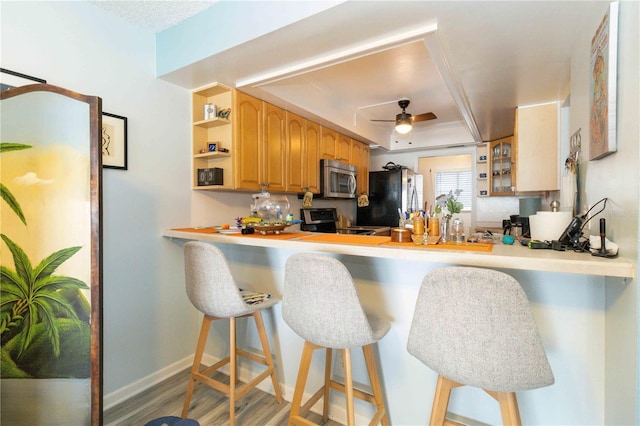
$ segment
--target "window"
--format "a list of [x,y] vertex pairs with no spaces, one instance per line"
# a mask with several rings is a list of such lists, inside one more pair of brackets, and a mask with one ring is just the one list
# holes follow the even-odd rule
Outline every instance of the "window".
[[471,170],[461,170],[457,171],[444,171],[436,172],[435,181],[435,195],[446,194],[457,189],[461,189],[462,191],[457,200],[463,204],[463,211],[471,211],[472,201],[472,174]]

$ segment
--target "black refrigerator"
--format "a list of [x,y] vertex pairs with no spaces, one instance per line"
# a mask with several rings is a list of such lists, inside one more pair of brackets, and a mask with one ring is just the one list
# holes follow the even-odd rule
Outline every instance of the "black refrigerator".
[[416,211],[422,209],[422,176],[414,174],[409,168],[384,171],[369,172],[369,205],[365,207],[357,207],[356,225],[371,225],[397,227],[400,219],[399,210],[403,213]]

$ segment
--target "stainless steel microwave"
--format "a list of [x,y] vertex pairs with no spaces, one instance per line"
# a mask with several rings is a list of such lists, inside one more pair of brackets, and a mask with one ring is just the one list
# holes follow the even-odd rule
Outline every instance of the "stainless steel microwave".
[[333,160],[323,160],[320,160],[320,172],[322,194],[323,198],[338,198],[347,199],[356,197],[357,185],[357,168],[353,165]]

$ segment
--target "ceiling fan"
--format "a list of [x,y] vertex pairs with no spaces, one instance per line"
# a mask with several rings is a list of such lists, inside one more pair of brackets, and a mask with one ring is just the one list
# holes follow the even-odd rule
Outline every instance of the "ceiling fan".
[[406,112],[406,109],[410,103],[409,99],[404,98],[398,101],[398,105],[402,108],[402,112],[396,115],[395,120],[372,120],[370,121],[385,122],[396,122],[395,129],[399,134],[406,134],[411,131],[413,122],[418,122],[430,120],[438,118],[433,112],[425,113],[413,116],[411,114]]

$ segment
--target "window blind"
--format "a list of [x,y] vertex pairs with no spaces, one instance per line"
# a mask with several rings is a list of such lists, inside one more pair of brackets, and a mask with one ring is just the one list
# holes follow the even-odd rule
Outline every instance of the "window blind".
[[461,170],[459,171],[442,171],[436,172],[435,181],[435,191],[436,197],[441,194],[447,194],[451,191],[458,189],[462,190],[457,200],[463,204],[463,211],[470,211],[472,204],[472,174],[471,170]]

